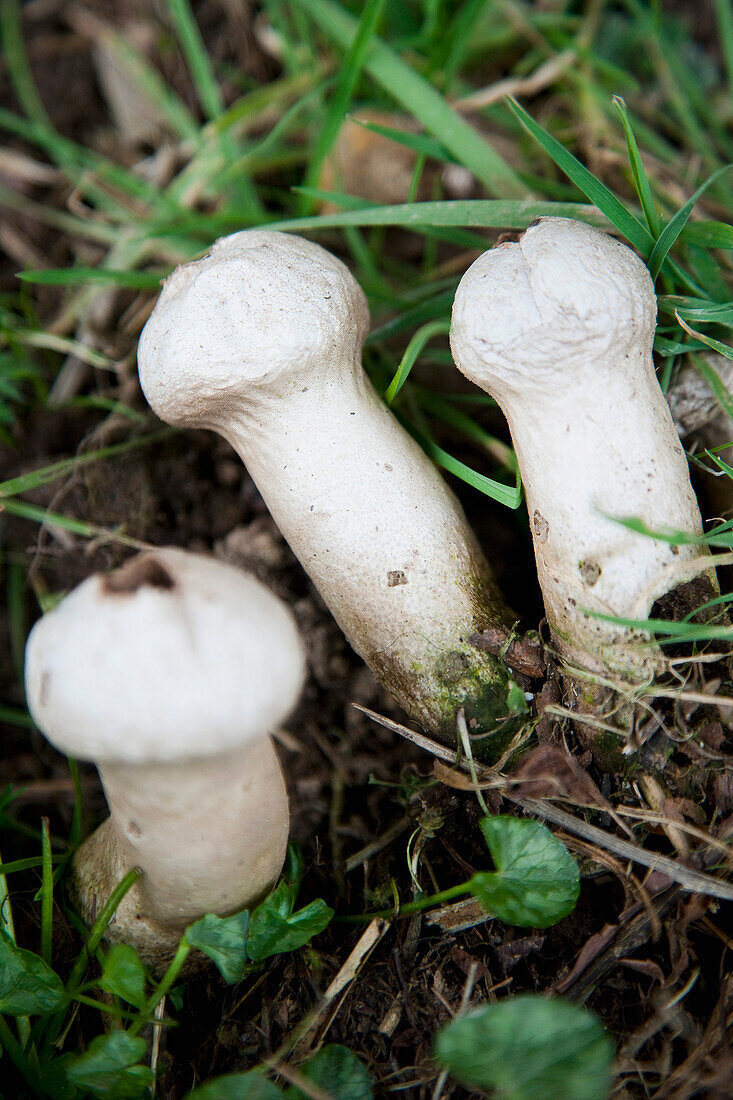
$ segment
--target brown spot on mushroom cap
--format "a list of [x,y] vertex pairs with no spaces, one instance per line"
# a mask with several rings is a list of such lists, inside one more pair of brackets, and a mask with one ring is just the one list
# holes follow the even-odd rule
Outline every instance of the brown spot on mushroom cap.
[[126,595],[133,594],[146,585],[152,587],[168,590],[175,588],[175,581],[160,561],[152,555],[134,558],[118,569],[103,578],[102,585],[106,592],[114,594]]

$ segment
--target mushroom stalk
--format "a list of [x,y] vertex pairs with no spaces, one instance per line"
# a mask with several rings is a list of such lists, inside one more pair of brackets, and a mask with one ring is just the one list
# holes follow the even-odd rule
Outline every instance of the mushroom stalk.
[[[98,769],[110,811],[109,822],[86,841],[75,857],[75,875],[83,919],[92,924],[98,897],[84,885],[101,874],[106,879],[109,865],[124,872],[134,867],[141,871],[135,903],[151,922],[165,926],[178,936],[188,924],[209,912],[220,914],[237,911],[267,892],[276,880],[284,862],[289,822],[288,801],[283,778],[271,740],[265,735],[234,751],[212,758],[194,758],[178,764],[101,764]],[[117,878],[101,893],[110,894]],[[104,852],[104,865],[100,867],[99,853]],[[221,853],[230,853],[231,858],[222,860]]]
[[463,704],[478,730],[491,731],[522,708],[522,699],[501,660],[471,646],[470,636],[491,626],[512,627],[512,615],[503,607],[487,564],[459,504],[425,454],[384,405],[361,368],[360,351],[370,322],[364,296],[345,266],[314,243],[270,231],[247,231],[219,241],[205,259],[177,270],[167,282],[142,336],[138,356],[141,385],[150,404],[162,419],[180,426],[213,428],[239,452],[279,528],[315,584],[350,643],[411,716],[438,735],[454,740],[456,710]]
[[561,657],[592,672],[647,677],[657,662],[654,647],[638,645],[649,637],[594,618],[588,611],[623,618],[643,619],[660,596],[697,573],[683,566],[706,552],[698,545],[676,545],[635,532],[615,521],[621,518],[639,518],[651,531],[674,530],[700,535],[701,521],[683,450],[655,375],[652,357],[656,304],[652,282],[644,265],[629,249],[591,227],[564,219],[546,218],[529,229],[518,243],[503,244],[480,256],[461,281],[454,304],[451,346],[459,370],[495,398],[507,416],[524,484],[546,613]]
[[136,867],[141,876],[121,902],[107,930],[106,938],[131,943],[143,958],[158,966],[171,957],[186,926],[210,911],[221,916],[255,903],[273,886],[284,862],[289,826],[288,799],[280,767],[268,731],[282,721],[298,699],[304,675],[304,653],[294,622],[284,605],[253,578],[220,562],[171,548],[140,555],[109,576],[89,578],[33,627],[25,654],[28,703],[37,725],[60,751],[97,763],[111,815],[82,845],[73,859],[72,889],[83,918],[90,925],[125,873]]

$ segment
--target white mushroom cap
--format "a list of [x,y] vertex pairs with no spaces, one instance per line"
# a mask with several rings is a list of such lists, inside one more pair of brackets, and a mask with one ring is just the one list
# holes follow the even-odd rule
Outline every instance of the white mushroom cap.
[[461,372],[474,382],[503,396],[522,396],[528,401],[530,392],[565,391],[568,375],[578,372],[597,374],[599,386],[603,384],[604,358],[610,351],[624,355],[641,340],[650,351],[657,305],[652,280],[642,261],[627,247],[597,229],[575,220],[547,217],[532,225],[517,243],[505,243],[486,252],[475,261],[461,281],[454,301],[451,342]]
[[177,268],[166,281],[155,310],[144,329],[138,350],[140,383],[151,406],[166,422],[180,426],[213,427],[226,423],[239,407],[242,387],[274,387],[285,393],[298,384],[303,373],[306,386],[311,371],[338,353],[356,354],[369,330],[369,315],[365,295],[344,264],[318,245],[302,238],[269,230],[247,230],[218,240],[204,259]]
[[230,566],[206,557],[171,548],[141,554],[110,575],[90,577],[33,627],[26,653],[26,685],[31,715],[53,744],[66,754],[101,764],[163,762],[222,754],[277,727],[297,701],[305,671],[304,651],[293,618],[281,602],[255,579]]

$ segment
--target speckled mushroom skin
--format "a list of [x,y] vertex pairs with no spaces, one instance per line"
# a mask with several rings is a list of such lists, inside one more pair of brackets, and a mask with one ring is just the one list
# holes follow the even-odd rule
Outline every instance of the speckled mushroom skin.
[[162,419],[179,426],[213,429],[225,437],[240,454],[284,536],[314,582],[351,644],[412,717],[437,735],[454,741],[456,709],[463,702],[482,728],[489,729],[513,711],[507,698],[513,685],[502,662],[468,644],[468,636],[491,625],[511,625],[511,616],[502,605],[486,562],[460,506],[428,458],[381,401],[361,368],[360,351],[370,323],[365,297],[346,267],[318,245],[287,234],[252,230],[221,239],[204,259],[178,269],[168,280],[141,337],[138,355],[140,381],[149,403]]
[[610,517],[636,517],[653,530],[672,529],[698,535],[702,525],[683,450],[655,374],[651,355],[657,306],[652,281],[642,261],[627,247],[586,224],[548,217],[533,225],[518,242],[500,245],[482,255],[463,277],[454,302],[451,343],[455,361],[464,375],[495,397],[507,416],[524,483],[538,569],[547,617],[562,656],[592,671],[644,676],[654,670],[655,650],[637,645],[639,636],[588,616],[586,609],[620,617],[645,618],[657,598],[695,573],[678,572],[680,563],[701,556],[700,547],[676,546],[628,530]]

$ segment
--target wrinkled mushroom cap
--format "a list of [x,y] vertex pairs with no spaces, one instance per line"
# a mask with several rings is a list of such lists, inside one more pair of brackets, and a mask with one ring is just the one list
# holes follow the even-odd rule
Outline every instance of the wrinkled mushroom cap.
[[167,422],[181,426],[215,427],[229,418],[242,393],[253,387],[274,387],[285,395],[290,387],[303,384],[301,377],[346,354],[351,358],[365,338],[370,322],[365,296],[345,265],[319,246],[299,237],[274,231],[248,230],[220,239],[203,259],[177,268],[166,281],[155,308],[142,333],[138,351],[139,376],[145,396],[156,413]]
[[256,579],[214,559],[173,548],[140,554],[111,575],[88,578],[32,628],[26,652],[26,686],[30,711],[37,725],[57,748],[71,756],[103,763],[164,762],[213,755],[233,749],[276,728],[294,706],[302,686],[305,666],[303,646],[289,610]]
[[501,244],[480,256],[463,276],[455,298],[450,342],[458,368],[472,381],[500,397],[555,390],[569,371],[595,371],[602,385],[603,357],[611,350],[623,356],[632,347],[650,351],[656,315],[656,301],[652,281],[644,264],[629,248],[596,229],[578,221],[544,217],[526,231],[518,243]]

